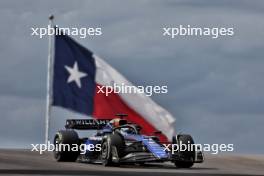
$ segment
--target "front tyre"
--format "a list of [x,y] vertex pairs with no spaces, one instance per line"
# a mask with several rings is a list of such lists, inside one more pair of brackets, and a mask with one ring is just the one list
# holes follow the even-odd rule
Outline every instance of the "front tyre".
[[102,160],[102,164],[105,166],[109,166],[113,165],[112,158],[112,152],[111,152],[112,150],[110,138],[109,137],[102,143],[101,154]]
[[[185,150],[187,151],[179,151],[179,154],[182,160],[178,161],[175,161],[175,166],[179,168],[189,168],[193,166],[195,157],[195,151],[191,151]],[[194,140],[193,139],[190,135],[186,134],[180,134],[182,135],[178,135],[178,139],[177,140],[178,146],[180,146],[180,144],[185,145],[192,145],[194,144]],[[175,142],[175,140],[172,141]]]
[[123,138],[121,134],[117,132],[114,132],[114,133],[106,137],[103,141],[102,145],[101,154],[102,162],[104,166],[119,166],[119,158],[123,156],[124,154],[125,143]]
[[187,162],[182,161],[178,162],[175,162],[175,166],[178,168],[190,168],[195,164],[192,162]]

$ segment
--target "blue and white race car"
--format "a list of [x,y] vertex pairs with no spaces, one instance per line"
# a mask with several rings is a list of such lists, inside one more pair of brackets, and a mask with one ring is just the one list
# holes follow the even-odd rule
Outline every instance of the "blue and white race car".
[[[98,163],[99,162],[106,166],[117,165],[124,163],[135,163],[142,164],[150,162],[163,162],[170,161],[174,163],[177,167],[184,168],[192,167],[194,163],[201,163],[204,159],[203,154],[200,150],[196,151],[177,151],[171,152],[169,145],[166,146],[160,142],[158,137],[154,135],[150,136],[144,135],[140,133],[141,127],[137,124],[132,124],[123,118],[124,115],[120,114],[120,118],[110,120],[80,119],[70,119],[66,121],[65,130],[61,130],[56,133],[54,140],[54,144],[58,145],[65,144],[72,147],[81,146],[92,146],[92,150],[88,148],[82,153],[79,148],[75,150],[54,150],[54,156],[57,161],[74,161],[78,160],[83,162]],[[173,137],[171,144],[194,144],[193,138],[189,135],[181,134]],[[75,130],[96,130],[95,134],[89,137],[79,138],[78,134]],[[162,132],[156,132],[157,134]]]

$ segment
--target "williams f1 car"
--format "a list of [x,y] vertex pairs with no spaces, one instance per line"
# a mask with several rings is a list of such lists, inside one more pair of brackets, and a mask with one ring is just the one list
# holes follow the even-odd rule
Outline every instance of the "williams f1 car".
[[[203,154],[200,150],[196,151],[180,151],[172,152],[165,147],[156,135],[151,136],[140,134],[141,127],[137,124],[128,123],[127,120],[123,118],[124,114],[119,118],[110,120],[82,119],[70,119],[66,121],[65,130],[61,130],[56,133],[54,140],[54,144],[66,144],[72,146],[75,144],[79,146],[84,145],[91,145],[95,146],[94,150],[87,150],[84,152],[80,152],[80,150],[71,151],[67,150],[66,151],[54,150],[54,156],[57,161],[71,161],[73,162],[77,160],[84,162],[95,163],[99,162],[106,166],[117,165],[124,163],[133,163],[142,164],[150,162],[163,162],[170,161],[174,163],[177,167],[184,168],[192,167],[194,163],[201,163],[204,159]],[[194,144],[194,142],[190,135],[182,134],[173,137],[171,144]],[[96,130],[95,134],[88,137],[81,138],[80,139],[76,130]],[[162,132],[156,132],[157,134]]]

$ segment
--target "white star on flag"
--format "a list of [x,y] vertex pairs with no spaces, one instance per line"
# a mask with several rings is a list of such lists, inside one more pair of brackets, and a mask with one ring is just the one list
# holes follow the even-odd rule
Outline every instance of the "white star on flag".
[[65,66],[65,68],[69,73],[70,74],[68,78],[67,83],[71,83],[73,81],[76,83],[79,88],[81,88],[81,78],[85,77],[86,75],[87,77],[87,74],[79,71],[78,65],[76,61],[75,62],[73,66],[73,68],[69,67],[70,66]]

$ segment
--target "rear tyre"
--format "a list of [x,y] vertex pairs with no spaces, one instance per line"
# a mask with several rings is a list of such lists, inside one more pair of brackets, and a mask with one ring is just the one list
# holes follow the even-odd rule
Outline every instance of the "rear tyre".
[[[61,149],[64,149],[62,146],[55,149],[54,152],[54,157],[57,161],[62,162],[75,162],[78,157],[80,152],[79,150],[79,139],[78,135],[75,131],[71,130],[62,130],[57,132],[54,138],[54,144],[55,146],[59,146],[61,144],[67,144],[64,146],[68,145],[65,148],[67,150],[62,151]],[[74,151],[72,151],[72,150],[74,146],[76,150]],[[78,148],[76,148],[77,146]]]
[[[179,168],[189,168],[193,166],[195,157],[195,151],[191,151],[185,150],[187,151],[179,151],[181,158],[183,158],[183,160],[181,161],[177,161],[175,162],[175,166]],[[181,134],[183,135],[178,135],[178,145],[180,145],[180,143],[184,145],[190,145],[194,144],[193,138],[189,135],[185,134],[187,135]],[[175,140],[172,141],[175,142]]]

